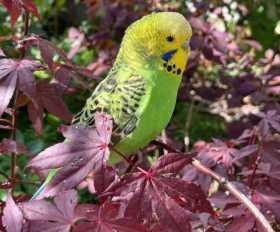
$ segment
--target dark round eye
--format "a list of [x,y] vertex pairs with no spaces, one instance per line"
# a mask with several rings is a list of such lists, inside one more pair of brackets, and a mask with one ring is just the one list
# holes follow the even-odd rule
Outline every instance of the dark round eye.
[[174,37],[171,35],[170,35],[166,37],[166,39],[169,43],[170,42],[174,41]]

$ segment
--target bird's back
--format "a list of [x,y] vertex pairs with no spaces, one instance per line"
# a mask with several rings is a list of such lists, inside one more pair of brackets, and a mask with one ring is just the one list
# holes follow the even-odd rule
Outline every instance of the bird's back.
[[133,70],[126,66],[121,66],[109,73],[107,77],[98,85],[92,95],[87,101],[85,106],[81,112],[77,114],[73,121],[74,124],[78,124],[86,126],[94,126],[94,116],[96,112],[104,112],[112,116],[114,123],[113,137],[116,149],[126,154],[135,153],[138,149],[143,147],[158,135],[168,122],[171,116],[175,106],[176,98],[180,80],[169,77],[163,72],[145,69]]

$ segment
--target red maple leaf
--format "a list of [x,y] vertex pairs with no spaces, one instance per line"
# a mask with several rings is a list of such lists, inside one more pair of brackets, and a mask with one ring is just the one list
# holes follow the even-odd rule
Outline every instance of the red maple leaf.
[[98,169],[94,174],[93,178],[92,179],[94,185],[94,189],[96,194],[100,194],[104,192],[108,187],[116,181],[118,180],[118,177],[115,169],[109,166],[104,166],[103,164],[102,168]]
[[24,153],[28,153],[28,151],[25,145],[17,141],[9,139],[4,138],[0,144],[0,154],[2,153],[6,153],[11,152],[18,155]]
[[33,75],[33,72],[42,68],[40,64],[33,60],[24,59],[20,60],[4,58],[0,60],[0,87],[1,85],[0,92],[0,117],[6,109],[12,97],[17,86],[18,86],[19,90],[23,92],[27,97],[31,99],[36,106],[38,106],[36,99],[36,90],[35,79]]
[[119,214],[120,210],[120,205],[116,203],[106,203],[101,206],[86,204],[79,205],[76,210],[76,213],[82,220],[76,227],[74,231],[77,232],[110,232],[114,231],[129,232],[145,232],[149,231],[142,225],[136,223],[132,218],[125,218]]
[[3,212],[2,222],[3,224],[6,228],[7,232],[20,232],[22,231],[23,223],[23,216],[21,211],[17,205],[14,201],[12,197],[10,192],[9,191],[7,198],[6,205]]
[[[173,176],[177,174],[179,170],[192,161],[192,155],[174,154],[163,155],[148,171],[142,170],[124,176],[120,182],[113,185],[107,189],[107,195],[113,195],[113,200],[121,202],[123,204],[124,216],[128,218],[131,214],[140,223],[145,223],[149,226],[157,225],[159,221],[171,229],[165,231],[191,231],[189,215],[189,210],[193,213],[200,212],[206,212],[212,214],[212,209],[204,194],[198,186]],[[181,225],[183,219],[184,225]]]
[[99,113],[97,113],[95,117],[95,124],[96,128],[86,128],[74,126],[64,127],[63,134],[70,142],[65,142],[59,143],[48,148],[31,160],[28,166],[37,170],[46,170],[56,168],[60,168],[60,169],[54,178],[44,191],[40,197],[44,197],[56,195],[60,191],[71,189],[77,185],[93,170],[96,172],[104,167],[109,157],[109,146],[112,130],[112,120],[109,116]]
[[260,112],[259,111],[258,116],[262,118],[262,119],[259,123],[259,125],[260,131],[263,136],[267,136],[271,130],[275,130],[276,132],[280,132],[280,118],[279,113],[275,110],[271,110],[265,113]]
[[[93,75],[92,71],[86,68],[81,67],[77,65],[72,64],[63,50],[59,48],[49,41],[40,37],[36,35],[33,35],[21,41],[22,45],[26,49],[32,46],[37,47],[40,51],[42,58],[48,66],[50,70],[54,73],[54,76],[58,82],[64,85],[68,85],[68,83],[71,78],[71,76],[76,77],[83,76],[97,79],[95,75]],[[55,54],[59,56],[61,62],[54,62],[54,58]],[[85,88],[89,87],[85,84],[81,83]],[[76,78],[80,81],[81,82],[80,78]]]
[[70,231],[71,227],[79,217],[75,213],[75,209],[77,205],[78,201],[78,197],[77,192],[73,190],[62,192],[55,197],[54,200],[55,206],[51,203],[44,200],[35,200],[22,203],[21,206],[24,216],[29,222],[29,230],[27,230],[31,232],[46,231],[53,231],[66,232]]
[[47,81],[42,81],[37,84],[37,97],[36,102],[39,103],[35,106],[33,102],[29,102],[28,107],[28,111],[29,117],[32,122],[35,129],[38,134],[42,134],[43,124],[43,113],[45,109],[52,114],[62,119],[67,122],[70,122],[72,118],[72,114],[63,100],[63,94],[66,92],[64,87],[59,84],[55,83],[50,83]]
[[217,139],[216,140],[215,138],[213,143],[206,144],[199,149],[199,153],[198,154],[197,159],[201,160],[205,165],[209,167],[213,167],[217,164],[222,164],[226,166],[228,168],[232,166],[234,161],[238,160],[247,156],[253,153],[257,150],[257,146],[253,145],[247,146],[239,150],[227,143]]
[[62,59],[64,63],[69,64],[70,64],[70,60],[67,57],[63,50],[57,47],[52,43],[51,42],[40,37],[36,35],[33,35],[23,40],[22,43],[24,44],[25,48],[27,48],[31,46],[37,46],[40,51],[41,55],[43,59],[47,64],[51,70],[54,70],[56,68],[55,64],[53,60],[54,55],[59,55],[60,59]]
[[226,231],[227,232],[237,232],[235,231],[245,232],[249,231],[254,228],[255,222],[255,218],[254,218],[249,214],[247,214],[242,216],[234,218],[232,222],[227,226]]
[[90,204],[84,204],[78,205],[78,196],[76,190],[70,190],[59,193],[54,199],[55,205],[45,200],[35,200],[22,203],[20,206],[24,214],[24,218],[28,220],[29,226],[28,231],[32,232],[43,231],[52,231],[67,232],[72,229],[76,232],[96,231],[101,232],[121,231],[124,232],[147,232],[147,230],[130,218],[124,218],[119,213],[119,204],[106,203],[101,206]]
[[9,13],[11,17],[11,27],[13,28],[15,23],[21,14],[24,10],[29,12],[33,14],[35,16],[39,18],[40,18],[38,10],[36,6],[33,1],[34,0],[0,0],[0,4],[1,3],[5,6]]

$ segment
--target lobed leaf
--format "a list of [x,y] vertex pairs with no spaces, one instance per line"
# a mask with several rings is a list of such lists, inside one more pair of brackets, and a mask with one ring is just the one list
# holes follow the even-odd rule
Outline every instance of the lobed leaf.
[[6,205],[4,209],[3,214],[2,220],[3,224],[8,232],[22,232],[23,224],[23,217],[22,213],[20,209],[16,204],[13,199],[10,192],[7,195]]
[[111,117],[97,113],[95,118],[96,124],[96,128],[86,128],[75,126],[63,127],[62,131],[64,136],[68,139],[69,142],[58,143],[44,150],[29,162],[28,167],[38,170],[46,170],[56,168],[60,168],[57,174],[46,188],[40,197],[53,196],[62,191],[70,189],[77,185],[92,171],[97,172],[105,166],[109,156],[109,146],[112,130],[112,121]]

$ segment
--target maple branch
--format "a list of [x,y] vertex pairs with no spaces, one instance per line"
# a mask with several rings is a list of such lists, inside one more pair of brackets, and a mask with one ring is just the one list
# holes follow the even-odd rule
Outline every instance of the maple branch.
[[0,122],[4,122],[8,124],[11,124],[11,121],[7,119],[1,118],[0,117]]
[[188,111],[187,118],[185,125],[185,134],[184,132],[185,136],[184,139],[185,151],[188,151],[190,142],[189,132],[192,120],[192,118],[194,107],[194,99],[192,99],[191,102],[191,104]]
[[264,216],[259,210],[249,199],[249,198],[242,193],[231,183],[225,178],[216,173],[207,167],[201,164],[199,160],[193,159],[192,163],[195,168],[207,175],[210,176],[217,181],[222,185],[233,195],[243,203],[247,208],[255,217],[259,222],[266,230],[268,232],[274,232],[270,224]]
[[[12,119],[11,128],[12,126],[11,134],[11,138],[12,140],[16,140],[16,132],[17,114],[17,102],[19,91],[17,87],[16,87],[13,105]],[[10,179],[13,189],[14,184],[17,183],[16,178],[16,155],[17,154],[13,153],[11,155],[11,175]],[[26,36],[28,34],[29,30],[29,12],[27,11],[25,11],[24,23],[24,27],[23,29],[24,35],[22,36]],[[21,57],[24,57],[25,55],[25,50],[24,46],[21,50]]]
[[135,165],[138,160],[138,159],[137,155],[134,155],[130,160],[130,164],[129,165],[125,171],[125,173],[128,173],[132,171]]
[[157,140],[153,140],[152,142],[151,140],[151,144],[161,147],[164,149],[168,150],[169,152],[182,153],[182,152],[177,150],[170,146]]
[[125,154],[124,154],[112,146],[111,149],[113,151],[128,163],[128,166],[126,170],[125,169],[125,174],[130,172],[134,167],[136,162],[137,162],[138,159],[137,156],[133,156],[133,157],[134,158],[130,159],[125,156]]
[[[16,140],[16,134],[17,114],[17,103],[19,92],[19,90],[17,86],[16,86],[13,104],[12,118],[11,125],[11,134],[10,138],[13,140]],[[14,186],[14,184],[18,183],[18,182],[16,178],[16,169],[17,163],[16,159],[16,155],[13,151],[13,153],[11,153],[11,171],[9,181],[10,179],[12,190]],[[24,20],[23,33],[23,37],[27,35],[28,35],[29,29],[29,13],[26,9],[25,12]],[[25,55],[26,50],[23,46],[20,50],[21,50],[21,57],[23,58]]]
[[[17,101],[18,95],[18,88],[16,87],[15,93],[13,106],[12,119],[12,123],[11,128],[12,126],[11,135],[11,139],[14,140],[16,139],[16,126],[17,118],[16,113],[17,115],[16,108]],[[10,180],[12,184],[12,187],[15,181],[16,177],[16,154],[13,152],[11,155],[11,175]]]
[[[264,216],[255,205],[251,202],[249,198],[242,193],[231,183],[226,179],[202,164],[199,160],[192,158],[192,165],[198,170],[206,175],[211,177],[217,181],[233,195],[242,203],[246,206],[248,210],[252,213],[259,222],[266,230],[268,232],[274,232],[270,224]],[[162,143],[158,141],[152,141],[152,143],[158,146],[160,146],[170,151],[171,152],[175,152],[182,153],[166,144]]]
[[248,184],[251,189],[253,189],[254,192],[254,181],[256,174],[256,170],[257,172],[258,165],[261,159],[261,154],[262,148],[261,144],[258,148],[258,149],[255,160],[254,159],[253,166],[253,170],[252,174],[248,177]]
[[[29,31],[29,12],[26,10],[25,9],[24,16],[23,32],[23,36],[22,36],[23,38],[28,35]],[[26,52],[26,48],[23,46],[21,46],[19,50],[20,50],[21,54],[21,58],[24,58]]]
[[24,36],[28,35],[29,29],[29,12],[27,11],[25,11],[24,22]]
[[39,182],[35,182],[27,180],[25,180],[15,179],[15,183],[20,183],[33,185],[38,187],[40,184]]

